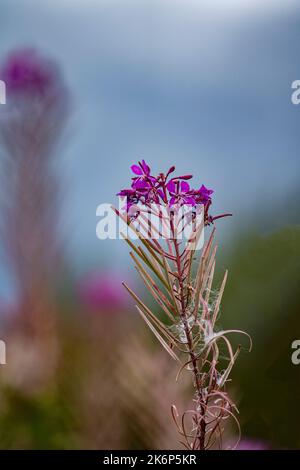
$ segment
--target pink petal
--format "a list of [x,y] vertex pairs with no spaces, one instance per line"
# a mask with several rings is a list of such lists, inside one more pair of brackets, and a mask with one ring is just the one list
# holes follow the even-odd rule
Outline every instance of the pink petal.
[[168,191],[174,193],[176,190],[176,186],[174,182],[173,181],[169,181],[169,184],[168,182],[167,187]]
[[147,182],[141,179],[137,179],[133,184],[132,187],[134,187],[136,189],[143,189],[150,188],[150,184]]
[[132,165],[131,168],[132,172],[137,175],[142,175],[143,173],[142,169],[137,165]]
[[190,188],[189,184],[183,181],[181,183],[181,191],[183,192],[187,192],[191,189]]
[[195,199],[192,197],[186,197],[184,198],[185,204],[186,204],[194,206],[195,204]]
[[146,175],[148,175],[150,172],[150,167],[146,164],[145,160],[142,160],[141,165],[143,170]]

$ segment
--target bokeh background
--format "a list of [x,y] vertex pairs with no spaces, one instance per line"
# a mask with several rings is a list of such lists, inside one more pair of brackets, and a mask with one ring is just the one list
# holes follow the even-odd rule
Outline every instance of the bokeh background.
[[235,215],[216,224],[219,249],[217,286],[226,267],[230,272],[222,306],[221,326],[244,329],[251,334],[254,346],[251,354],[242,353],[232,375],[232,393],[238,403],[245,448],[300,448],[300,368],[291,363],[291,342],[300,338],[299,130],[300,107],[291,103],[291,83],[300,77],[300,6],[297,0],[32,0],[0,0],[0,79],[4,79],[10,64],[22,61],[22,55],[33,54],[33,67],[42,70],[34,86],[23,89],[13,80],[7,91],[7,104],[0,108],[1,245],[0,286],[0,336],[7,344],[7,364],[0,367],[0,448],[170,449],[179,447],[169,411],[172,402],[182,410],[192,397],[188,379],[175,385],[176,366],[146,330],[120,283],[125,279],[141,292],[124,242],[116,240],[99,241],[96,236],[96,207],[101,203],[116,203],[116,193],[129,182],[129,165],[144,157],[155,173],[175,164],[180,174],[192,172],[197,180],[214,190],[213,213],[231,211]]

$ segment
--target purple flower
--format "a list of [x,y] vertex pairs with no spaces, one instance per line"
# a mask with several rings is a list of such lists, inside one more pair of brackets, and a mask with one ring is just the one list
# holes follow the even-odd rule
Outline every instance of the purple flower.
[[8,90],[14,96],[18,95],[34,97],[44,97],[56,91],[59,80],[58,79],[58,71],[56,65],[51,61],[40,56],[36,50],[28,48],[14,51],[8,56],[0,72],[0,76],[5,82]]
[[118,311],[126,309],[128,306],[128,301],[127,296],[122,287],[118,273],[114,272],[102,273],[96,272],[92,272],[79,282],[78,289],[79,298],[82,304],[92,311]]
[[126,203],[124,207],[122,208],[126,210],[126,212],[130,212],[129,211],[133,205],[138,204],[139,200],[139,196],[137,194],[135,190],[127,189],[125,189],[116,194],[122,198],[126,198]]
[[136,175],[139,175],[132,178],[132,184],[130,189],[123,189],[116,195],[127,198],[126,207],[127,212],[132,211],[132,206],[137,204],[140,202],[144,204],[148,204],[155,201],[159,202],[158,188],[157,184],[158,180],[150,174],[151,170],[143,159],[138,165],[132,165],[131,168],[132,172]]
[[144,191],[146,192],[152,188],[158,180],[150,174],[151,170],[149,166],[146,164],[145,160],[142,160],[142,162],[139,162],[139,165],[133,165],[132,164],[131,169],[134,174],[139,176],[133,178],[133,181],[132,188],[140,191]]
[[146,164],[145,160],[142,160],[142,162],[139,162],[139,165],[132,165],[131,168],[132,172],[137,175],[142,176],[142,175],[147,176],[149,176],[151,171],[150,167]]
[[196,202],[195,198],[193,196],[193,191],[190,190],[190,187],[188,183],[184,181],[178,182],[180,181],[174,181],[174,179],[167,184],[167,188],[171,196],[169,203],[170,206],[173,206],[175,204],[186,204],[194,206]]
[[210,189],[206,188],[202,183],[202,185],[199,190],[194,191],[195,196],[196,198],[196,202],[201,204],[206,204],[211,201],[211,193],[212,195],[214,191]]

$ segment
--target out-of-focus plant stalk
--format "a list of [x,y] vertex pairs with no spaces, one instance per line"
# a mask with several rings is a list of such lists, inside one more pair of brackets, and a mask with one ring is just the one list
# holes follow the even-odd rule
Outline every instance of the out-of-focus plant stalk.
[[58,238],[60,191],[55,164],[56,151],[68,116],[68,95],[56,64],[31,49],[13,51],[8,57],[1,68],[1,77],[6,81],[8,102],[1,110],[0,130],[2,150],[2,234],[6,253],[17,289],[19,320],[30,335],[39,336],[51,329],[54,319],[52,310],[54,285],[61,267],[62,258]]

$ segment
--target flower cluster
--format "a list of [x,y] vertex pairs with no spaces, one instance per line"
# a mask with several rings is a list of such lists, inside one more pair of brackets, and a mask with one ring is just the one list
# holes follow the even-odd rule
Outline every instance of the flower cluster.
[[126,197],[126,209],[128,213],[131,208],[139,203],[146,205],[155,204],[162,204],[171,208],[175,206],[180,207],[184,205],[188,205],[195,208],[200,205],[205,206],[206,212],[211,203],[211,195],[214,191],[207,188],[203,185],[198,189],[192,189],[187,181],[194,176],[189,174],[178,176],[172,176],[175,170],[175,166],[171,167],[166,174],[161,173],[157,176],[152,176],[150,168],[143,159],[138,165],[132,165],[131,169],[134,175],[130,189],[123,189],[117,195],[122,197]]
[[47,96],[54,93],[60,81],[58,70],[54,62],[40,55],[35,49],[30,48],[16,50],[10,53],[0,72],[0,76],[5,82],[8,89],[14,96],[19,95],[25,97],[29,96],[31,98],[35,97],[39,98]]

